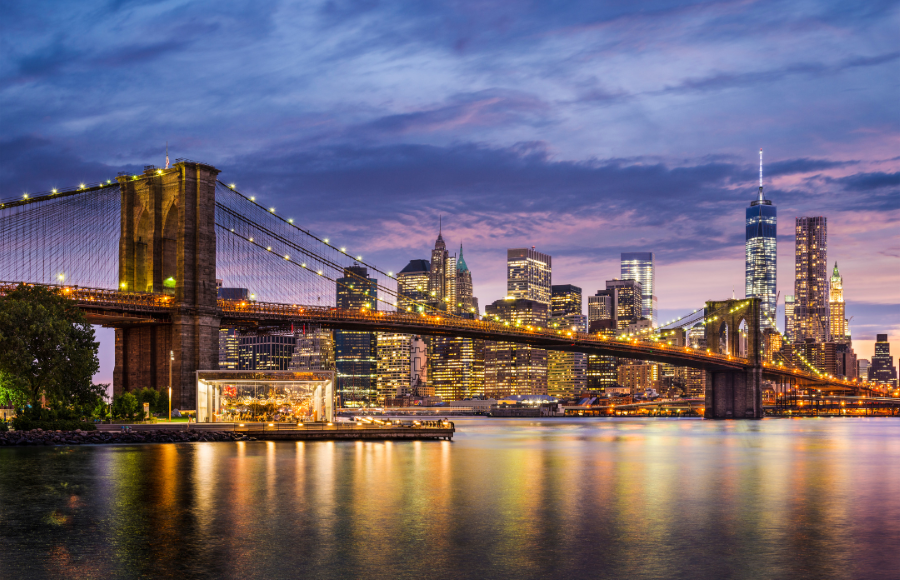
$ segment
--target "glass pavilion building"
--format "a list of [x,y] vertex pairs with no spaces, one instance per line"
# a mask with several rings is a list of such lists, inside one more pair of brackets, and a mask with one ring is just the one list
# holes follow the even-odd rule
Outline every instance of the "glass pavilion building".
[[760,184],[758,194],[758,199],[754,200],[746,210],[746,254],[745,297],[761,297],[761,329],[775,328],[776,307],[777,255],[776,237],[777,215],[776,207],[764,197],[762,182],[762,165],[760,165]]

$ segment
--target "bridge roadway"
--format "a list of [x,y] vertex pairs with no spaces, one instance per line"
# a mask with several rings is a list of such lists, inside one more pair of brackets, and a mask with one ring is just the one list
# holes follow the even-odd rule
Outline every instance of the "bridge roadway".
[[[745,370],[753,367],[752,361],[742,358],[696,349],[568,331],[442,316],[398,312],[347,310],[325,307],[225,300],[216,301],[222,325],[263,330],[285,329],[297,324],[313,324],[346,330],[451,336],[526,344],[550,350],[568,351],[648,361],[707,370]],[[48,286],[57,288],[63,295],[77,301],[90,323],[108,326],[136,326],[168,323],[174,307],[171,297],[162,294],[136,293],[78,287]],[[767,379],[834,392],[869,391],[869,386],[763,362],[763,376]],[[19,283],[0,282],[0,296],[11,290]]]

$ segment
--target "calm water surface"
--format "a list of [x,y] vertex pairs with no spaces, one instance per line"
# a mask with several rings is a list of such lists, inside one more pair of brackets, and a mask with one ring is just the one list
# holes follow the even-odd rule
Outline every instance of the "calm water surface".
[[0,448],[0,578],[523,578],[900,578],[900,418],[712,422],[697,420],[547,420],[513,419],[457,420],[457,438],[452,442],[268,442],[62,447]]

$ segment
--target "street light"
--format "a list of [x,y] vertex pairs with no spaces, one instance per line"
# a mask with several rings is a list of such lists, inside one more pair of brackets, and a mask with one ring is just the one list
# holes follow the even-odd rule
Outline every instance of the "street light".
[[172,367],[174,360],[174,351],[170,350],[169,380],[168,397],[169,395],[168,418],[169,422],[171,422],[172,415],[171,411],[172,391]]

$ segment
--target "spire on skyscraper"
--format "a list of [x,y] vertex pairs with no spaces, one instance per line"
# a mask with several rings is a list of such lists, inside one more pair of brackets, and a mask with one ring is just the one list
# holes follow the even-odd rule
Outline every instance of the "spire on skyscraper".
[[468,271],[467,265],[463,257],[463,247],[461,243],[460,247],[459,258],[457,262],[457,272],[463,272]]
[[763,150],[764,149],[760,148],[759,159],[759,201],[764,201],[763,186]]

